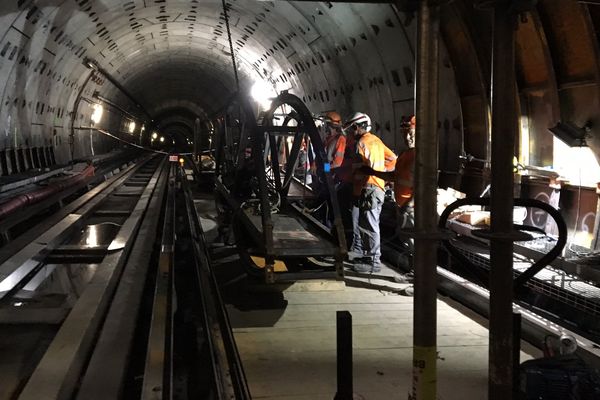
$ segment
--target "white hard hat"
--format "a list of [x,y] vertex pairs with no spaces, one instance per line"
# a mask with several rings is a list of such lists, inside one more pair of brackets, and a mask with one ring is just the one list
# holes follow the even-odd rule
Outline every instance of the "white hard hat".
[[367,131],[371,131],[371,120],[369,116],[361,112],[355,112],[350,119],[348,119],[344,126],[344,129],[346,129],[353,125],[361,126],[361,127]]
[[571,335],[567,334],[563,334],[560,338],[560,353],[563,355],[572,354],[576,351],[578,346],[577,343],[576,339]]

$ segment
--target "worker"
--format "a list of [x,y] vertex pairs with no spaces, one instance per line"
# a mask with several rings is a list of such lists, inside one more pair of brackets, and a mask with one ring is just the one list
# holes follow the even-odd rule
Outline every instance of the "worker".
[[345,132],[342,131],[341,126],[341,119],[340,114],[334,111],[330,111],[323,116],[324,128],[326,135],[324,143],[324,147],[327,155],[327,160],[330,164],[332,170],[341,166],[343,161],[346,145],[346,139]]
[[353,223],[353,238],[349,257],[354,262],[352,267],[356,272],[367,273],[379,272],[381,268],[380,263],[381,254],[379,220],[384,199],[384,180],[375,176],[364,174],[360,168],[365,165],[375,171],[384,172],[388,161],[395,160],[395,155],[377,136],[370,132],[371,128],[371,119],[365,114],[357,111],[345,125],[345,130],[356,138],[356,161],[353,185],[353,192],[355,203],[352,213]]
[[414,115],[403,119],[401,123],[401,132],[405,141],[406,150],[401,153],[394,162],[393,168],[391,162],[387,164],[384,172],[374,170],[368,166],[361,167],[361,172],[377,177],[394,184],[394,194],[397,205],[401,209],[409,203],[413,195],[413,178],[415,154],[415,137],[416,119]]
[[[342,128],[342,120],[340,114],[335,111],[329,111],[320,117],[323,122],[322,128],[325,135],[324,143],[324,147],[334,184],[338,201],[343,226],[348,228],[350,232],[352,228],[352,219],[351,215],[352,201],[352,187],[353,177],[352,168],[353,158],[352,156],[355,152],[353,138],[348,138],[345,131]],[[333,222],[333,215],[328,213],[326,225],[330,226]],[[347,241],[351,238],[347,236]]]

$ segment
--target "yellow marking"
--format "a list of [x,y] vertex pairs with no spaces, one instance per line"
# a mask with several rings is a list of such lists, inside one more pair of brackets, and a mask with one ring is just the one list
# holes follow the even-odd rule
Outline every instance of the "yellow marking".
[[412,398],[421,400],[435,400],[436,398],[437,361],[437,349],[435,346],[429,347],[423,347],[415,346],[413,349],[413,377]]
[[[275,260],[274,267],[274,272],[287,272],[288,270],[284,262],[280,260]],[[265,266],[265,258],[263,257],[255,256],[251,256],[251,258],[255,265],[260,268],[264,268]]]

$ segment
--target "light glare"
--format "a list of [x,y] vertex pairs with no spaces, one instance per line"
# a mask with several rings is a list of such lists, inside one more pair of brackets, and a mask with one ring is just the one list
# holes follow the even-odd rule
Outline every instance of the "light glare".
[[101,120],[103,113],[103,109],[102,105],[98,104],[94,104],[93,107],[94,110],[91,116],[91,120],[94,124],[98,124]]
[[271,99],[276,96],[276,94],[272,86],[271,86],[265,81],[260,80],[255,82],[251,89],[251,94],[252,98],[256,101],[263,110],[268,110],[271,106]]

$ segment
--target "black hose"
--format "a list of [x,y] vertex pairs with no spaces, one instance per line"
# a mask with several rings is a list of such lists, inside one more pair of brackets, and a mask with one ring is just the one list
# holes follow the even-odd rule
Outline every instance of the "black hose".
[[[513,287],[515,291],[522,289],[527,282],[546,266],[548,265],[560,255],[566,243],[568,232],[566,224],[559,211],[547,203],[533,199],[528,199],[518,198],[513,200],[515,206],[529,207],[541,209],[547,213],[553,218],[557,225],[559,234],[557,242],[553,248],[530,267],[515,278]],[[489,273],[482,270],[464,255],[451,243],[451,239],[443,241],[444,246],[452,256],[467,267],[466,272],[475,277],[481,283],[488,287],[489,283]],[[464,206],[469,205],[490,206],[490,198],[464,198],[456,201],[447,207],[440,217],[438,227],[445,230],[447,221],[451,213],[458,208]],[[539,228],[528,226],[513,225],[520,230],[540,231]]]

